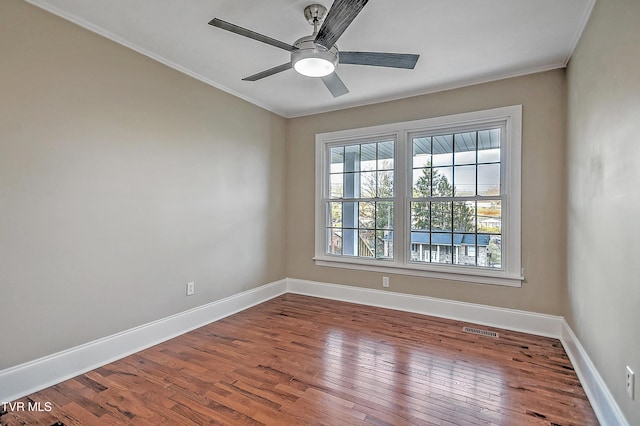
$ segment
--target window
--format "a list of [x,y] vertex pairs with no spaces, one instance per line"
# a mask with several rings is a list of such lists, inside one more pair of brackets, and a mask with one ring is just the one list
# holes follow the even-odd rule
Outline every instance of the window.
[[[501,269],[501,222],[502,216],[501,177],[501,136],[505,131],[503,122],[472,126],[473,131],[445,131],[439,130],[409,134],[412,152],[411,165],[412,184],[408,198],[411,221],[410,240],[413,246],[418,245],[418,250],[411,253],[411,261],[424,261],[434,263],[471,266]],[[431,256],[421,255],[431,252]]]
[[320,134],[316,136],[316,263],[321,265],[514,286],[521,286],[520,235],[520,173],[521,105],[496,109],[373,127]]
[[393,258],[394,164],[394,140],[383,140],[364,143],[354,143],[329,147],[329,197],[327,203],[326,254],[343,255],[373,258]]

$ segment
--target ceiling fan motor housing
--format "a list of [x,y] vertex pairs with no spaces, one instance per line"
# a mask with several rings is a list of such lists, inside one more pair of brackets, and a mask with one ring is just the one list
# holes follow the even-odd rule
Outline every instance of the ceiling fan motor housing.
[[298,49],[291,51],[291,63],[298,73],[311,77],[322,77],[331,74],[337,66],[339,58],[338,49],[336,45],[329,49],[315,43],[315,35],[310,35],[299,39],[292,45]]

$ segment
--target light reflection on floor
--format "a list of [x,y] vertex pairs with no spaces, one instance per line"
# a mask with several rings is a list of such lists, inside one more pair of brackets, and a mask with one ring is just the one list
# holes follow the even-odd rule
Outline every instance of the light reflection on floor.
[[[503,369],[499,364],[472,354],[464,354],[460,350],[443,348],[440,344],[441,340],[425,343],[422,349],[415,348],[415,342],[411,342],[413,347],[394,345],[385,340],[385,335],[378,340],[360,333],[349,335],[338,329],[329,329],[326,334],[322,374],[325,382],[354,390],[375,388],[380,391],[365,397],[368,401],[393,410],[395,414],[401,417],[403,412],[410,410],[419,411],[426,415],[443,407],[461,412],[481,412],[500,425],[506,420],[499,409],[503,396],[502,390],[507,386]],[[438,345],[437,350],[430,348],[432,344]],[[433,421],[441,421],[436,416]]]

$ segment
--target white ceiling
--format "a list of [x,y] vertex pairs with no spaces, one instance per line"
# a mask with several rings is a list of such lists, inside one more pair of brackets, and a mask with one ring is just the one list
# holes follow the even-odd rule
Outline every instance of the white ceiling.
[[419,54],[420,58],[414,70],[348,65],[339,65],[337,72],[351,93],[334,99],[320,80],[301,76],[291,69],[252,83],[241,78],[289,61],[289,52],[207,25],[210,20],[216,17],[290,44],[302,36],[312,34],[312,28],[303,17],[303,7],[316,2],[330,8],[332,0],[273,0],[267,1],[233,0],[26,0],[30,2],[225,91],[286,117],[293,117],[405,97],[566,66],[596,0],[371,0],[337,42],[341,51],[372,51]]

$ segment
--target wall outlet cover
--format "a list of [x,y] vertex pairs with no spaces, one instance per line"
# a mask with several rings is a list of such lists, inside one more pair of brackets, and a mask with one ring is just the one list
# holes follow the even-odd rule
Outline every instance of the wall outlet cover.
[[634,399],[635,374],[634,373],[628,365],[626,368],[626,388],[627,392],[632,400]]
[[195,292],[195,283],[193,282],[188,282],[186,288],[186,295],[189,296],[194,294]]

